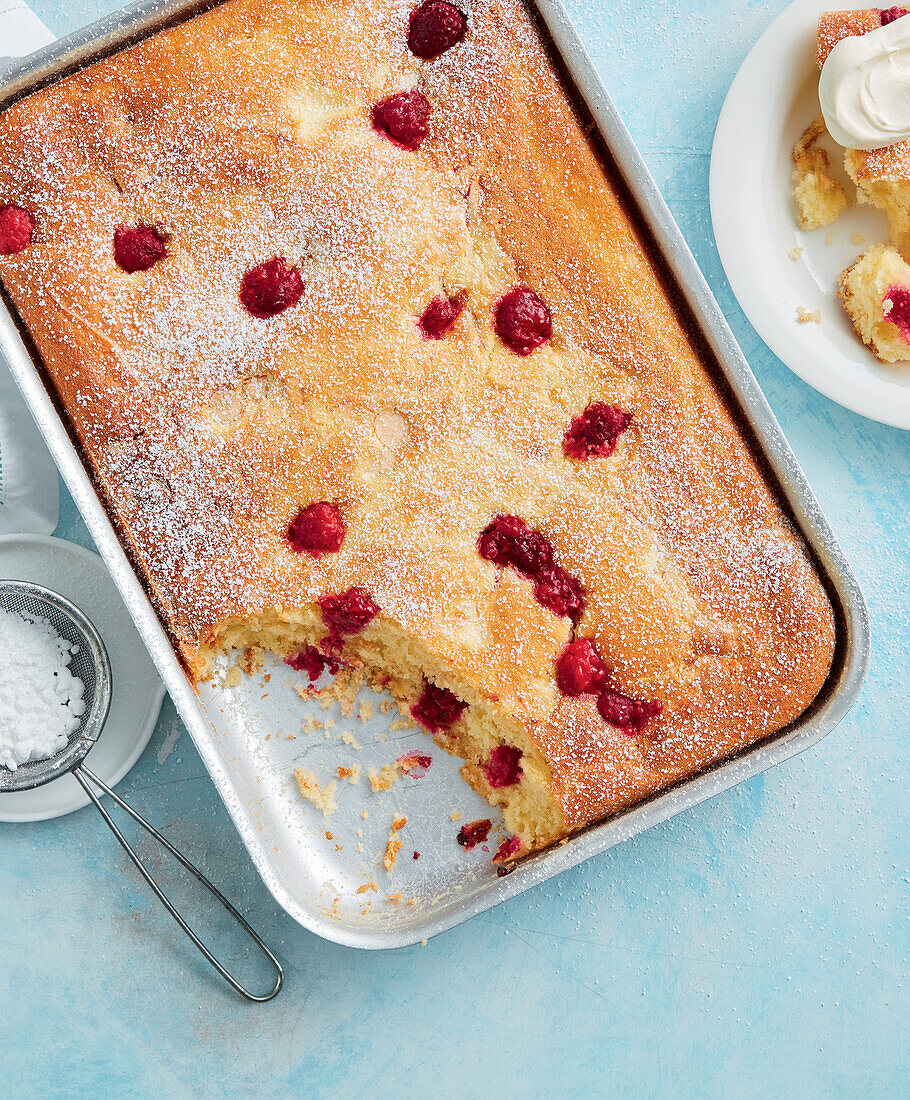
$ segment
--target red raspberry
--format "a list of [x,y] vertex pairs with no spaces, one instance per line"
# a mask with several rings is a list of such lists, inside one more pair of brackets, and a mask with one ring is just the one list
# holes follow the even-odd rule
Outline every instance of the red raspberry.
[[512,566],[526,576],[534,578],[538,576],[553,565],[553,548],[548,539],[538,531],[534,529],[527,529],[515,541],[512,551]]
[[121,225],[115,229],[113,243],[113,252],[116,263],[127,273],[147,270],[167,255],[166,240],[157,227],[141,224],[134,227]]
[[881,25],[885,26],[902,17],[908,14],[908,9],[900,7],[893,7],[880,10],[880,17]]
[[257,318],[266,319],[296,305],[303,293],[304,283],[300,273],[288,264],[284,257],[275,257],[250,269],[242,277],[239,295],[241,303],[248,312]]
[[660,715],[663,709],[662,702],[655,700],[637,700],[612,689],[604,689],[598,698],[597,707],[604,721],[620,730],[628,736],[634,736],[642,730],[649,720]]
[[510,565],[526,576],[535,577],[553,565],[553,549],[548,539],[537,530],[529,528],[523,519],[517,516],[499,515],[494,518],[481,534],[478,541],[478,550],[482,558],[502,567]]
[[588,406],[583,413],[573,419],[564,436],[563,445],[564,453],[569,457],[584,461],[592,457],[605,457],[611,455],[615,449],[618,438],[627,428],[632,418],[630,414],[616,407],[597,401]]
[[427,773],[432,763],[432,757],[413,751],[399,757],[396,761],[396,766],[401,773],[416,779],[424,777]]
[[517,853],[521,847],[521,838],[517,835],[506,839],[500,846],[493,858],[493,862],[496,863],[507,860]]
[[451,299],[438,294],[428,304],[418,322],[418,328],[425,339],[440,339],[444,336],[461,312],[463,307],[457,299]]
[[432,733],[447,731],[467,708],[467,703],[459,699],[450,691],[431,683],[427,683],[420,697],[411,709],[412,716]]
[[522,286],[511,288],[494,307],[494,327],[496,332],[514,353],[521,356],[528,355],[548,341],[552,334],[552,319],[550,311],[543,299],[532,289]]
[[314,502],[300,510],[288,526],[287,537],[292,549],[299,553],[305,552],[314,558],[318,558],[324,554],[338,552],[345,538],[346,528],[338,507],[327,502]]
[[468,850],[480,843],[485,842],[492,826],[491,819],[482,819],[463,825],[456,838],[458,844]]
[[514,548],[518,540],[528,529],[524,520],[517,516],[507,515],[497,515],[481,533],[478,539],[478,552],[482,558],[500,567],[505,567],[512,564]]
[[598,692],[603,685],[607,674],[607,670],[593,643],[588,638],[580,638],[568,644],[557,662],[556,678],[559,689],[564,695],[572,697]]
[[519,782],[522,772],[520,762],[523,752],[515,746],[501,745],[492,750],[489,761],[482,765],[484,773],[491,788],[497,789],[513,785]]
[[356,634],[363,630],[379,613],[380,609],[366,590],[359,586],[355,586],[342,593],[323,596],[318,602],[322,612],[323,619],[332,636],[337,638],[347,634]]
[[331,657],[325,655],[313,646],[307,646],[296,655],[285,657],[285,663],[295,670],[306,672],[311,682],[318,680],[324,669],[328,668],[329,672],[334,676],[339,671],[340,663]]
[[416,151],[427,134],[430,105],[425,96],[416,87],[395,94],[375,104],[371,111],[371,120],[373,128],[393,142],[397,146],[407,151]]
[[36,224],[35,218],[31,212],[15,204],[6,204],[0,207],[0,255],[11,255],[22,251],[30,245]]
[[569,618],[576,623],[586,607],[584,588],[578,579],[559,566],[552,566],[536,577],[535,596],[539,603],[559,616]]
[[[883,318],[897,326],[904,341],[910,344],[910,288],[904,285],[896,284],[889,288],[883,300]],[[885,311],[885,303],[890,303]]]
[[408,45],[414,55],[424,60],[435,60],[443,53],[463,40],[467,29],[467,21],[465,15],[453,5],[442,0],[426,0],[410,14],[409,22]]

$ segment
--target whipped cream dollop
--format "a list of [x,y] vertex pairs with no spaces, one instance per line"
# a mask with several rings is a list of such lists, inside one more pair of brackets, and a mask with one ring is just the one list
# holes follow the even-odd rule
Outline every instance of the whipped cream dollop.
[[819,87],[819,98],[828,131],[836,142],[845,147],[866,150],[879,149],[910,138],[910,15],[861,35],[846,37],[836,44],[823,65]]

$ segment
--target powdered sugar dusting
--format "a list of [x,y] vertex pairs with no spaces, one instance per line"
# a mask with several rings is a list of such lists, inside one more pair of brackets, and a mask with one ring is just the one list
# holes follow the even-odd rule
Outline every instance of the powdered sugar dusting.
[[[262,9],[250,0],[231,2],[24,102],[0,120],[0,198],[36,212],[31,248],[0,261],[0,272],[33,332],[125,536],[173,632],[189,658],[225,618],[315,603],[323,593],[365,587],[381,610],[527,727],[548,759],[563,770],[567,816],[601,812],[618,791],[641,792],[789,720],[809,703],[827,673],[832,632],[828,602],[683,332],[666,292],[561,90],[531,21],[517,0],[471,0],[466,39],[425,63],[406,48],[409,3],[381,0]],[[477,536],[496,514],[519,515],[551,541],[558,562],[584,585],[588,605],[577,632],[595,640],[618,690],[663,704],[658,735],[614,744],[590,701],[559,700],[552,668],[574,629],[537,606],[530,580],[505,576],[476,554]],[[494,332],[493,309],[510,286],[529,286],[552,314],[552,339],[518,356]],[[594,401],[628,410],[632,418],[611,455],[576,464],[562,453],[566,429]],[[274,317],[251,317],[238,300],[244,272],[282,256],[304,281],[301,299]],[[419,150],[402,149],[373,130],[369,113],[376,101],[416,87],[432,108]],[[312,500],[342,508],[347,533],[340,551],[316,559],[291,551],[287,524]],[[159,228],[168,253],[147,271],[123,272],[112,259],[115,227],[142,224]],[[465,303],[440,340],[425,340],[417,321],[437,296]]]

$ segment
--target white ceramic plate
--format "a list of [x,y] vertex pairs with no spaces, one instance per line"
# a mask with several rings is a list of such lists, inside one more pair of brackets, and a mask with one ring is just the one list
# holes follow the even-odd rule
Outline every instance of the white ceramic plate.
[[[100,556],[71,542],[40,535],[10,535],[0,537],[0,578],[26,580],[38,583],[68,598],[88,615],[105,641],[112,667],[113,689],[110,712],[102,736],[87,758],[87,765],[109,785],[115,785],[131,769],[148,742],[155,727],[165,689]],[[75,779],[68,775],[31,791],[0,794],[0,821],[17,822],[41,820],[64,815],[87,804],[89,800]]]
[[[775,354],[809,385],[847,408],[884,423],[910,430],[910,365],[885,366],[858,340],[836,294],[837,277],[871,244],[888,239],[885,214],[870,207],[851,207],[830,227],[807,232],[798,229],[790,182],[792,146],[818,112],[815,30],[818,14],[833,7],[830,0],[796,0],[772,23],[747,56],[729,90],[717,126],[711,160],[710,197],[713,225],[720,257],[734,293],[755,329]],[[846,183],[842,150],[831,142],[828,146],[833,173]],[[821,323],[798,324],[795,317],[801,307],[821,314]],[[804,249],[798,260],[789,257],[794,248]]]

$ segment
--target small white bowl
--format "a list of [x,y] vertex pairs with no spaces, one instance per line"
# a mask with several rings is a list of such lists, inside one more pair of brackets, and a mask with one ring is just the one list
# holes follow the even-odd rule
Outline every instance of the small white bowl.
[[[728,92],[716,129],[711,161],[710,184],[711,213],[719,255],[733,291],[748,319],[772,351],[810,386],[849,409],[886,424],[910,430],[910,365],[883,366],[856,336],[836,292],[838,276],[871,244],[889,239],[885,214],[870,207],[851,206],[832,226],[807,232],[799,230],[791,188],[791,148],[819,111],[817,94],[816,27],[818,15],[832,6],[823,0],[794,0],[769,27],[744,60]],[[845,182],[842,149],[828,142],[833,175]],[[797,323],[798,309],[820,313],[821,323]],[[797,260],[789,255],[797,247],[803,250]]]
[[[87,766],[111,787],[117,784],[133,766],[147,744],[156,724],[165,689],[100,556],[75,544],[48,536],[23,534],[0,536],[0,578],[33,581],[61,594],[82,610],[95,625],[107,647],[112,669],[112,702],[103,734],[86,759]],[[87,804],[89,800],[74,777],[67,775],[35,790],[0,794],[0,821],[13,822],[35,821],[65,815]]]

